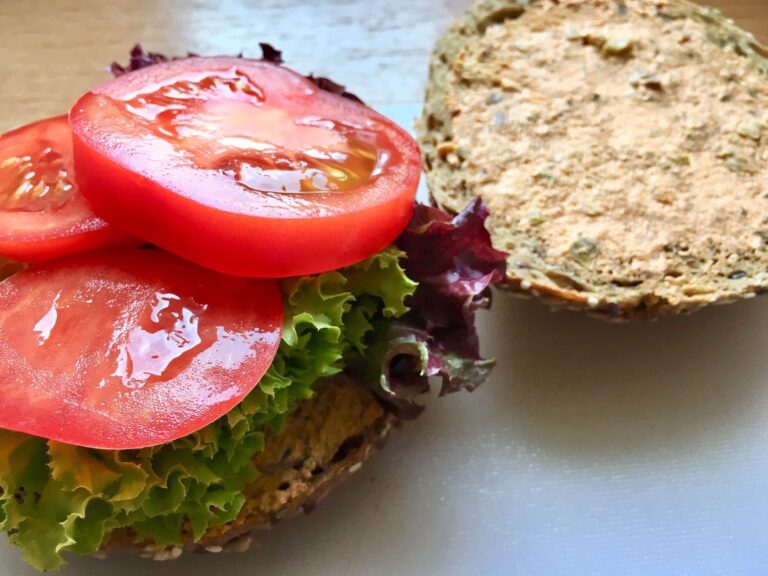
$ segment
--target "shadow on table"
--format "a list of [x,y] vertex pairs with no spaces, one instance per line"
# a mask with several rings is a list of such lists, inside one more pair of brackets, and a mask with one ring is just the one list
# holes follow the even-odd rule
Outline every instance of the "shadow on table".
[[765,352],[768,339],[768,300],[764,299],[701,311],[691,316],[665,319],[657,322],[638,321],[623,325],[611,325],[571,312],[552,313],[536,302],[515,299],[503,293],[496,294],[493,312],[482,319],[486,352],[499,360],[498,370],[489,385],[494,387],[489,408],[512,425],[524,439],[566,457],[613,458],[645,452],[680,456],[682,446],[688,451],[711,448],[716,441],[726,441],[738,432],[740,423],[757,405],[761,395],[768,398],[768,356]]

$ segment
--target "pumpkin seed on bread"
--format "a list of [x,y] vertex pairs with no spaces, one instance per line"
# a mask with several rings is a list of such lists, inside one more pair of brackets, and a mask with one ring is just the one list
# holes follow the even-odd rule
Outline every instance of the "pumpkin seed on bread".
[[452,211],[459,211],[473,196],[482,196],[491,209],[490,227],[496,247],[509,252],[507,288],[536,296],[556,307],[581,309],[616,320],[674,314],[754,296],[768,288],[768,62],[766,49],[717,11],[682,0],[481,0],[438,41],[432,60],[424,110],[418,131],[433,202]]

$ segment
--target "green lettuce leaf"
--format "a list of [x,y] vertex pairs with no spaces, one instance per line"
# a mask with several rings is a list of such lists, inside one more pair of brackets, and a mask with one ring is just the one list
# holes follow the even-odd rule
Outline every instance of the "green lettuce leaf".
[[251,459],[263,449],[267,432],[279,432],[287,416],[300,401],[311,397],[316,382],[345,370],[345,358],[353,351],[364,351],[365,343],[380,318],[396,318],[407,313],[406,301],[415,292],[416,284],[407,277],[401,264],[403,253],[391,247],[357,265],[338,271],[283,281],[286,310],[283,337],[276,359],[257,387],[239,405],[222,419],[191,435],[162,446],[133,451],[109,451],[80,448],[0,429],[0,529],[9,533],[11,542],[22,548],[25,560],[41,571],[59,568],[67,552],[87,554],[97,551],[115,528],[131,526],[139,539],[149,538],[160,546],[181,544],[182,525],[188,525],[197,540],[211,527],[233,521],[244,504],[243,488],[258,475]]

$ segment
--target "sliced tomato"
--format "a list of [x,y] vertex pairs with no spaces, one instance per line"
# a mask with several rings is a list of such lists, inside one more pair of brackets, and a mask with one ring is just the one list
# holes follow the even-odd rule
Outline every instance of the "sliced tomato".
[[404,130],[364,105],[320,89],[297,73],[267,62],[233,58],[193,58],[159,64],[121,76],[83,96],[69,113],[74,137],[74,154],[80,187],[99,215],[148,241],[206,267],[234,275],[258,277],[295,276],[336,269],[361,260],[390,244],[406,226],[411,214],[420,173],[420,155],[417,144]]
[[72,256],[19,273],[0,284],[0,427],[80,446],[107,449],[131,449],[166,443],[198,430],[227,413],[255,387],[272,362],[279,344],[283,320],[282,299],[277,281],[240,279],[205,270],[156,249],[125,248]]
[[72,152],[72,137],[66,115],[40,121],[0,135],[0,255],[20,261],[36,263],[68,254],[92,249],[124,241],[128,238],[93,214],[87,202],[82,196],[74,179]]

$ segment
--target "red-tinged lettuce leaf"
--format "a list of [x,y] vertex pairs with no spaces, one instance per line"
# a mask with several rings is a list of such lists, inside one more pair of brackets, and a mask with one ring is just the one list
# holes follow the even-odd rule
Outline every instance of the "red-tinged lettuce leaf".
[[259,43],[260,48],[262,52],[262,60],[275,64],[280,65],[284,63],[282,56],[282,51],[278,50],[268,43]]
[[347,91],[345,86],[337,83],[329,78],[325,77],[320,77],[310,74],[305,77],[319,88],[322,90],[329,92],[360,103],[364,103],[359,97],[352,93]]
[[406,253],[405,268],[407,276],[418,283],[417,289],[407,303],[410,309],[407,315],[395,320],[380,319],[366,353],[351,365],[372,381],[384,401],[396,409],[406,418],[413,418],[424,410],[416,398],[429,390],[429,377],[436,376],[442,379],[440,396],[461,390],[472,391],[487,378],[495,362],[481,358],[475,322],[476,310],[491,306],[490,286],[505,279],[507,255],[493,248],[490,235],[485,227],[488,211],[480,199],[476,199],[460,214],[453,218],[443,211],[423,205],[416,205],[412,220],[395,245]]
[[[128,63],[124,65],[114,61],[108,69],[116,78],[126,73],[142,69],[159,63],[199,56],[195,53],[189,51],[186,56],[178,57],[170,57],[161,53],[151,52],[145,52],[140,44],[136,44],[131,50]],[[345,87],[326,77],[319,77],[311,74],[304,77],[321,89],[360,103],[364,102],[353,93],[347,91]],[[278,65],[283,65],[282,51],[267,43],[259,43],[262,54],[261,60]],[[242,53],[234,57],[244,58]]]
[[[181,58],[170,58],[161,53],[151,52],[145,52],[140,44],[135,44],[130,52],[128,64],[124,65],[114,61],[109,68],[110,72],[116,77],[160,63]],[[196,54],[189,52],[186,57],[194,57]]]
[[484,227],[489,211],[478,197],[460,214],[453,219],[443,211],[423,205],[417,205],[411,222],[406,230],[396,242],[397,246],[407,254],[405,269],[409,277],[420,284],[409,304],[412,312],[407,318],[438,341],[444,349],[462,356],[479,358],[479,343],[474,327],[475,310],[488,307],[490,295],[488,287],[503,280],[506,274],[507,254],[492,247],[489,231]]

